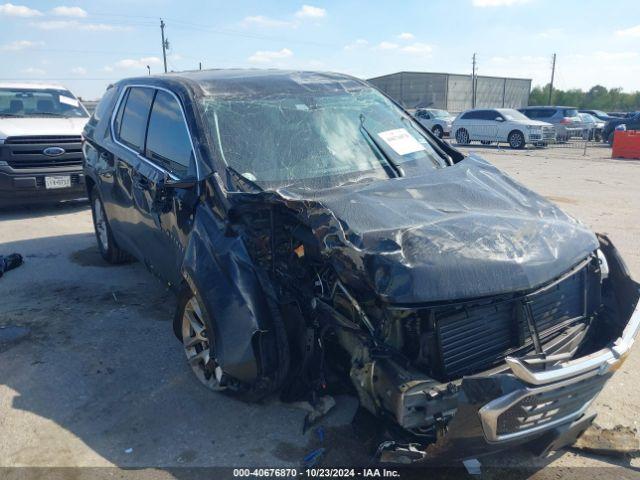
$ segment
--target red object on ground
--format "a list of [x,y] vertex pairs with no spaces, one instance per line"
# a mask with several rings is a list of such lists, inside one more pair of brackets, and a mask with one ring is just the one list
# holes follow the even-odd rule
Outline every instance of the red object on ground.
[[636,130],[624,131],[615,130],[614,135],[614,139],[612,151],[612,158],[640,159],[640,131]]

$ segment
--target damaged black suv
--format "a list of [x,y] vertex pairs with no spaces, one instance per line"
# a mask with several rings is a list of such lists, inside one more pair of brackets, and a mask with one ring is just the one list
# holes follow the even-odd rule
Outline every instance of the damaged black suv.
[[438,458],[462,459],[524,443],[543,453],[572,442],[594,419],[586,409],[628,352],[640,325],[639,290],[608,238],[591,233],[586,227],[477,156],[463,154],[430,134],[399,106],[365,82],[344,75],[295,71],[217,70],[122,80],[108,89],[84,132],[85,171],[99,248],[106,261],[120,263],[134,257],[178,292],[179,300],[174,326],[193,371],[205,386],[256,400],[277,390],[288,399],[321,393],[334,379],[347,379],[365,409],[402,427],[400,436],[378,449],[383,461],[427,461]]

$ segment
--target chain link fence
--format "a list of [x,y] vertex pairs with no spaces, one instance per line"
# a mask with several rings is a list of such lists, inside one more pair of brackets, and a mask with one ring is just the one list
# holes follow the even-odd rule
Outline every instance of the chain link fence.
[[447,141],[456,146],[482,145],[487,147],[493,146],[499,149],[506,148],[518,149],[529,148],[573,149],[586,155],[589,148],[597,148],[608,147],[607,143],[602,143],[602,133],[600,129],[586,126],[584,128],[574,129],[567,135],[564,129],[561,134],[556,127],[551,125],[532,130],[514,128],[498,123],[480,122],[476,123],[469,123],[453,128]]

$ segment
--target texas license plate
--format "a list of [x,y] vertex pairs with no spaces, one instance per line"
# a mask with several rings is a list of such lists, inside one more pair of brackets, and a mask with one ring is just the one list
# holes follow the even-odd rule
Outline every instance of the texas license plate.
[[71,176],[46,176],[45,179],[45,185],[46,189],[50,189],[67,188],[71,187]]

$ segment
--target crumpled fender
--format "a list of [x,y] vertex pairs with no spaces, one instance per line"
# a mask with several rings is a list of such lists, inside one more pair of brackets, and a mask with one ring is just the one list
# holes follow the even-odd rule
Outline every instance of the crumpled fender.
[[183,261],[182,273],[192,289],[198,292],[202,303],[210,317],[215,319],[214,324],[216,360],[225,372],[238,380],[249,383],[255,380],[259,374],[258,366],[253,350],[252,339],[255,333],[266,328],[270,323],[270,311],[261,286],[255,266],[241,238],[228,233],[225,223],[219,218],[209,206],[200,204],[196,209],[193,228]]

